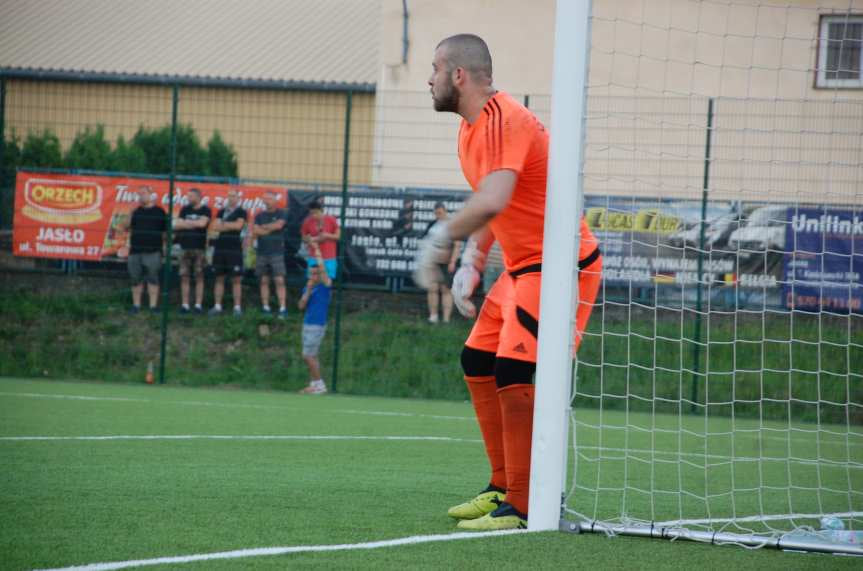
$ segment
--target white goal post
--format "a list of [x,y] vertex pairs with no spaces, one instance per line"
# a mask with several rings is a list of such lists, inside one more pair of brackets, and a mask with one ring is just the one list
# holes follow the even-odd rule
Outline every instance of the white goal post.
[[578,301],[575,272],[579,241],[578,216],[565,214],[582,212],[583,206],[581,172],[589,45],[590,0],[557,0],[552,96],[552,114],[545,224],[543,243],[543,275],[541,293],[529,501],[529,529],[538,531],[558,529],[560,517],[560,505],[564,485],[568,407],[572,374],[571,348],[573,343],[572,316]]

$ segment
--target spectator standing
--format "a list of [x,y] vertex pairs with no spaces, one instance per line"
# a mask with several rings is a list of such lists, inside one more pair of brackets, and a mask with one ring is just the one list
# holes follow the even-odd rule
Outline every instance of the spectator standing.
[[155,203],[156,195],[149,186],[141,186],[138,190],[138,202],[125,226],[130,232],[130,252],[128,260],[128,270],[130,275],[133,304],[131,309],[132,313],[140,312],[144,283],[147,284],[150,311],[157,311],[159,288],[159,274],[161,267],[161,256],[164,245],[164,234],[167,228],[166,212]]
[[277,197],[274,191],[267,191],[262,198],[267,208],[257,214],[252,229],[253,236],[257,239],[256,258],[256,274],[260,281],[260,291],[263,314],[273,314],[269,304],[270,292],[269,275],[272,274],[279,306],[279,318],[283,319],[287,316],[285,278],[286,271],[285,264],[285,247],[283,230],[287,222],[287,213],[282,209],[277,208]]
[[[449,251],[442,250],[438,262],[439,276],[434,283],[430,283],[427,293],[427,300],[429,312],[428,322],[434,324],[439,322],[439,309],[442,309],[444,323],[450,323],[453,307],[453,300],[451,289],[453,277],[461,250],[461,241],[456,241],[450,245]],[[446,221],[450,215],[442,202],[437,202],[434,206],[435,221],[429,224],[423,236],[425,238],[436,224]]]
[[318,259],[314,254],[313,243],[319,246],[323,263],[330,278],[335,279],[337,272],[337,246],[341,232],[335,217],[324,214],[322,203],[316,199],[309,206],[309,215],[304,221],[301,227],[301,235],[310,255],[307,261],[310,268],[316,266]]
[[298,304],[300,310],[305,311],[302,329],[302,355],[309,371],[309,385],[299,392],[303,394],[322,394],[327,392],[326,385],[322,378],[318,356],[320,346],[326,331],[328,313],[331,297],[332,281],[327,271],[322,255],[320,246],[313,242],[311,248],[317,263],[309,268],[309,277]]
[[247,219],[247,212],[241,207],[239,193],[235,188],[228,192],[226,206],[219,210],[216,218],[211,226],[211,231],[218,232],[218,237],[214,242],[213,265],[215,273],[214,294],[214,307],[209,311],[210,315],[218,315],[222,313],[222,304],[225,288],[225,276],[230,274],[234,306],[232,311],[236,317],[242,315],[242,294],[243,254],[241,234]]
[[205,255],[207,235],[207,230],[212,214],[210,208],[202,204],[200,190],[192,187],[187,194],[188,203],[181,208],[179,215],[173,222],[174,227],[177,231],[177,240],[181,248],[180,266],[181,290],[181,313],[190,313],[190,306],[191,272],[195,277],[195,298],[194,313],[203,313],[204,275]]

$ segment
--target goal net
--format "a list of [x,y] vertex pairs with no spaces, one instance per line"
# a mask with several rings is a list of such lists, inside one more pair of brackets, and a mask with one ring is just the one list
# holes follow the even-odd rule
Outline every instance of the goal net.
[[[576,360],[572,394],[564,518],[585,529],[751,545],[801,545],[826,550],[860,549],[863,524],[863,52],[863,1],[632,0],[624,2],[595,0],[590,18],[591,40],[583,172],[585,217],[602,245],[603,287]],[[541,116],[551,103],[534,97],[531,107]]]

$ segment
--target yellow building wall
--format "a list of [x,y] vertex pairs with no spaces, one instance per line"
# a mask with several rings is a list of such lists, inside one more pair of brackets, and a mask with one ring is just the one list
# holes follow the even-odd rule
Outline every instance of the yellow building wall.
[[[178,113],[179,123],[193,125],[204,146],[216,129],[237,153],[240,178],[319,183],[340,183],[342,176],[346,99],[345,93],[187,87],[180,87]],[[120,135],[129,140],[141,125],[152,128],[171,124],[172,92],[171,87],[124,84],[7,80],[6,117],[7,134],[14,130],[22,140],[29,132],[50,129],[57,134],[65,153],[77,133],[89,126],[104,125],[107,139],[113,144]],[[374,94],[354,93],[352,100],[351,145],[349,173],[351,183],[365,184],[370,181],[371,154],[374,116]]]

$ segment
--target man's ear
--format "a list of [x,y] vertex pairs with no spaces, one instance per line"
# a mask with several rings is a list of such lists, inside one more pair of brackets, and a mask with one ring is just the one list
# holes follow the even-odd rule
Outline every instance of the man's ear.
[[466,79],[466,73],[464,69],[465,68],[457,67],[452,71],[451,79],[453,84],[461,85]]

